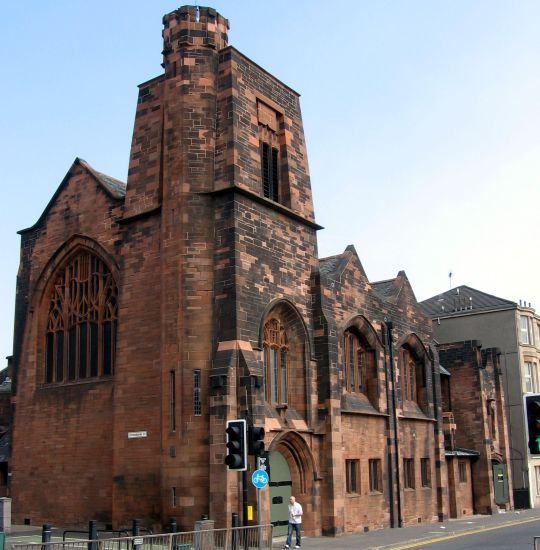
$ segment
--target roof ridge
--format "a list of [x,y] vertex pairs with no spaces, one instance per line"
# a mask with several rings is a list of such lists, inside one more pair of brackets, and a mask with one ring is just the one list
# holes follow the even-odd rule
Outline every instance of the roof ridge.
[[467,285],[461,285],[458,287],[454,287],[457,288],[465,288],[492,298],[510,303],[514,305],[517,305],[517,303],[511,300],[505,299],[507,298],[502,298],[499,296],[480,290],[474,288]]

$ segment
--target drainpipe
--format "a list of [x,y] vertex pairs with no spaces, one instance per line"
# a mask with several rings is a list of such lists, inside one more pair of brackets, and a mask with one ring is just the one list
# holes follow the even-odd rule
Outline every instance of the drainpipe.
[[[392,527],[403,527],[403,523],[401,505],[400,465],[399,458],[398,425],[396,402],[396,393],[397,389],[395,381],[393,350],[393,339],[392,335],[393,323],[385,319],[385,323],[387,330],[387,340],[389,360],[389,371],[392,388],[391,391],[387,383],[387,400],[389,392],[391,394],[393,431],[389,437],[393,437],[394,445],[395,467],[395,482],[397,490],[397,526],[393,511],[393,484],[391,484],[391,508],[392,512],[391,517]],[[390,446],[388,444],[389,462],[389,466],[392,470],[392,464]],[[394,476],[393,470],[388,477],[391,481]],[[392,423],[389,416],[389,424],[391,428]]]
[[[443,442],[442,457],[440,447],[435,455],[439,464],[436,468],[438,472],[437,503],[439,521],[443,521],[444,500],[442,492],[441,473],[442,464],[446,461],[446,442],[444,436],[443,401],[443,392],[442,377],[439,369],[440,361],[435,359],[433,352],[431,350],[427,359],[431,365],[432,399],[434,411],[434,415],[437,421],[436,433],[440,436],[442,430]],[[452,412],[452,389],[451,378],[449,375],[447,387],[448,412]],[[455,449],[454,437],[451,432],[451,450]],[[438,383],[439,392],[437,392],[437,385]]]

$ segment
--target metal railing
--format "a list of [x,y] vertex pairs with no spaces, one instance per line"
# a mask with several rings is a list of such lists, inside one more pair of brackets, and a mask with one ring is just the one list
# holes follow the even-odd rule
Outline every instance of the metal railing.
[[257,550],[268,550],[272,548],[272,525],[259,525],[257,526],[202,530],[187,532],[153,535],[135,536],[94,540],[80,539],[23,544],[15,543],[11,545],[12,550]]

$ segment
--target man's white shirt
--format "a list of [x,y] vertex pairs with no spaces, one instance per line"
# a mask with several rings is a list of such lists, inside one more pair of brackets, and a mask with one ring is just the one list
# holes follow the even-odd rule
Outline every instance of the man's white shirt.
[[301,524],[302,522],[302,512],[303,514],[302,506],[297,502],[296,501],[293,505],[289,504],[288,506],[289,514],[289,522],[295,524]]

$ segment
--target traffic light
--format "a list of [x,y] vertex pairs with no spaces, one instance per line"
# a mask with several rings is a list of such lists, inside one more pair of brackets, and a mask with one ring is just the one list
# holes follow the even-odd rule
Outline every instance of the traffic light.
[[225,459],[225,463],[229,470],[242,471],[247,470],[247,453],[246,430],[246,420],[243,419],[227,421],[226,426],[227,444],[226,442],[227,451],[227,455]]
[[264,441],[265,432],[264,428],[260,427],[249,427],[249,455],[260,456],[264,453],[265,448]]
[[526,409],[528,432],[528,442],[529,450],[531,455],[540,455],[540,394],[536,394],[534,395],[526,396]]

